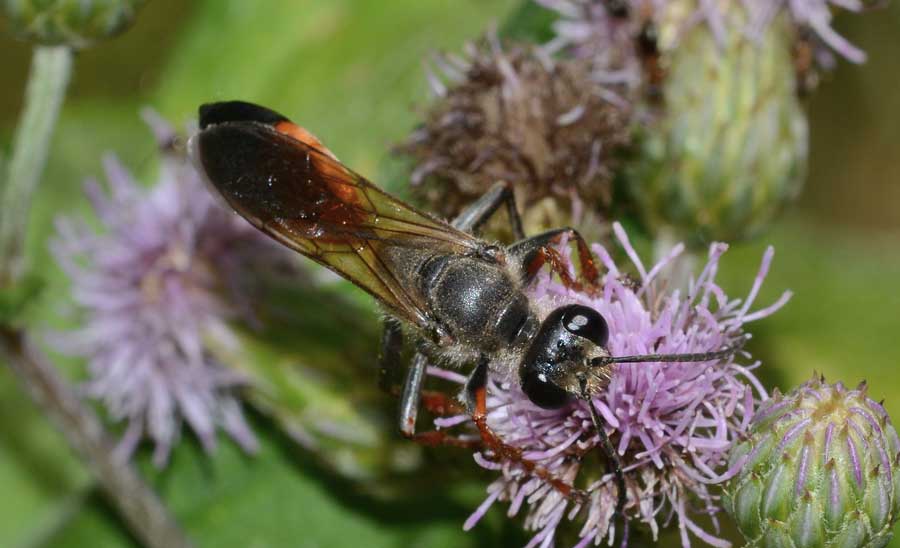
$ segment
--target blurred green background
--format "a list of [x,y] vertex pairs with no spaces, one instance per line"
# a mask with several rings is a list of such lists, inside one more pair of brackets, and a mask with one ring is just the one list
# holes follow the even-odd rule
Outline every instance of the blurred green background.
[[[502,23],[519,4],[514,0],[299,1],[295,0],[151,0],[128,33],[80,54],[34,211],[28,249],[34,265],[54,278],[34,322],[48,324],[65,300],[65,287],[45,248],[53,215],[89,212],[80,188],[84,178],[100,174],[100,154],[114,150],[137,174],[153,173],[154,142],[136,112],[147,104],[175,123],[188,122],[200,102],[240,98],[272,106],[311,129],[349,165],[396,190],[405,184],[387,150],[416,123],[415,107],[427,99],[421,61],[433,50],[456,49],[494,23]],[[900,348],[892,344],[900,326],[900,123],[900,3],[886,9],[838,19],[836,29],[869,53],[869,62],[859,67],[843,61],[807,104],[811,118],[811,165],[805,193],[772,230],[756,241],[731,249],[721,272],[731,296],[745,295],[765,245],[776,245],[776,261],[758,302],[769,303],[788,287],[796,297],[780,313],[753,326],[753,352],[766,362],[760,374],[769,385],[790,388],[817,371],[852,384],[868,378],[874,399],[885,398],[888,411],[900,421]],[[461,523],[478,502],[485,482],[446,482],[439,491],[424,488],[404,499],[388,503],[356,493],[349,483],[329,476],[260,417],[253,418],[264,445],[260,456],[251,460],[226,441],[210,460],[191,442],[181,444],[169,469],[161,473],[145,470],[199,546],[358,546],[363,539],[366,546],[467,546],[521,543],[522,537],[497,507],[472,533],[462,534]],[[136,544],[95,491],[80,465],[20,391],[6,368],[1,368],[0,383],[0,546],[131,546]],[[8,143],[20,104],[31,50],[5,35],[0,36],[3,82],[0,88],[0,144]]]

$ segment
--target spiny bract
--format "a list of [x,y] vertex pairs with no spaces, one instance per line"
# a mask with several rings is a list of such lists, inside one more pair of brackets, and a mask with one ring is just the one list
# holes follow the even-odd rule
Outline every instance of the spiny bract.
[[732,467],[744,461],[741,473],[726,486],[724,506],[735,519],[749,546],[874,548],[887,545],[892,535],[891,530],[900,510],[900,440],[884,407],[867,397],[865,382],[852,391],[840,383],[829,385],[819,376],[786,395],[776,394],[759,409],[747,440],[735,446],[730,458]]

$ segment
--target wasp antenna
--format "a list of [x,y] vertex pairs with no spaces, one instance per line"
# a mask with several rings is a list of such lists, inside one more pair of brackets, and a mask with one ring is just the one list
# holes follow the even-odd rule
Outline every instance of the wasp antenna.
[[717,351],[702,353],[668,354],[652,354],[625,356],[603,356],[592,359],[591,366],[603,366],[615,363],[669,362],[702,362],[716,360],[728,357],[736,353],[742,347],[742,342]]

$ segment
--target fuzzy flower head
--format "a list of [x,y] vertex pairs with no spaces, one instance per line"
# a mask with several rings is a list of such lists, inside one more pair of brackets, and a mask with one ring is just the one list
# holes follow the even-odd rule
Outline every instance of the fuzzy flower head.
[[57,235],[51,246],[56,259],[70,279],[72,296],[80,310],[81,326],[75,330],[53,335],[51,343],[62,353],[87,358],[89,371],[86,394],[101,401],[113,419],[128,422],[118,450],[129,456],[144,436],[155,442],[154,462],[162,467],[180,435],[182,422],[188,425],[207,451],[215,448],[216,428],[222,428],[245,450],[252,453],[258,445],[243,416],[235,391],[243,384],[242,378],[220,365],[212,356],[210,348],[233,348],[237,341],[228,321],[249,317],[249,287],[240,273],[272,266],[283,256],[251,226],[215,203],[185,155],[175,150],[176,136],[171,128],[150,111],[144,115],[156,135],[162,152],[158,182],[146,191],[112,155],[104,160],[109,192],[96,181],[87,182],[86,191],[102,229],[99,233],[83,221],[64,217],[57,219]]
[[[741,462],[728,466],[729,449],[746,433],[758,402],[768,396],[751,371],[758,364],[742,365],[740,356],[699,363],[647,363],[617,364],[607,389],[593,395],[592,402],[606,424],[606,431],[623,465],[628,494],[624,511],[632,527],[646,529],[655,539],[661,527],[673,524],[679,529],[684,547],[690,544],[689,533],[714,546],[728,546],[727,542],[702,529],[695,520],[697,513],[714,518],[719,510],[716,485],[738,472]],[[525,528],[536,533],[528,546],[553,546],[564,528],[574,527],[578,546],[592,545],[615,535],[616,484],[609,469],[598,466],[605,461],[587,403],[579,400],[559,410],[542,409],[532,404],[514,379],[492,379],[488,391],[488,425],[503,442],[521,450],[521,460],[499,458],[486,449],[475,455],[476,462],[500,475],[488,488],[488,497],[465,524],[469,529],[498,501],[508,502],[508,515],[525,514]],[[613,356],[655,353],[703,353],[739,343],[745,337],[744,326],[776,311],[791,296],[786,292],[776,303],[759,310],[751,310],[773,255],[769,248],[747,298],[730,299],[714,281],[726,244],[711,245],[707,264],[685,293],[668,290],[667,271],[683,246],[647,271],[620,225],[614,224],[614,232],[639,275],[639,282],[626,275],[605,248],[595,245],[593,250],[606,268],[601,293],[592,297],[566,288],[547,273],[538,278],[530,290],[541,311],[576,302],[594,308],[607,320],[610,334],[608,349]],[[439,428],[462,423],[463,417],[436,419]],[[559,488],[559,481],[581,491],[577,498]]]
[[590,80],[587,61],[551,59],[539,48],[521,44],[502,47],[495,36],[489,35],[480,45],[468,44],[464,56],[442,55],[434,60],[439,76],[429,71],[429,81],[436,98],[423,123],[399,148],[415,162],[412,177],[414,191],[435,210],[450,218],[500,180],[514,184],[526,227],[533,231],[574,223],[572,219],[609,209],[612,177],[616,163],[616,151],[629,143],[629,105]]

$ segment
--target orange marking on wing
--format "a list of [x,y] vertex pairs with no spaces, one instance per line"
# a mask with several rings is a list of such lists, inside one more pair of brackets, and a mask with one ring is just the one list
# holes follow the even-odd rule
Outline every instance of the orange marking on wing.
[[322,175],[330,192],[332,192],[338,199],[344,203],[358,205],[361,203],[360,190],[358,185],[354,184],[355,175],[346,170],[343,165],[335,161],[331,161],[325,157],[314,157],[312,159],[316,168]]
[[341,200],[346,203],[359,203],[359,197],[352,187],[338,183],[330,182],[328,185],[330,190]]
[[[323,175],[329,190],[340,202],[351,204],[359,204],[360,200],[355,186],[348,183],[355,177],[337,161],[337,157],[314,135],[304,128],[289,121],[283,121],[274,125],[275,130],[296,140],[325,155],[328,159],[314,156],[309,159],[315,164],[315,168]],[[333,162],[327,159],[336,160]]]
[[289,121],[282,121],[273,126],[276,131],[289,136],[305,144],[310,147],[323,153],[334,159],[338,158],[314,135],[304,128]]

